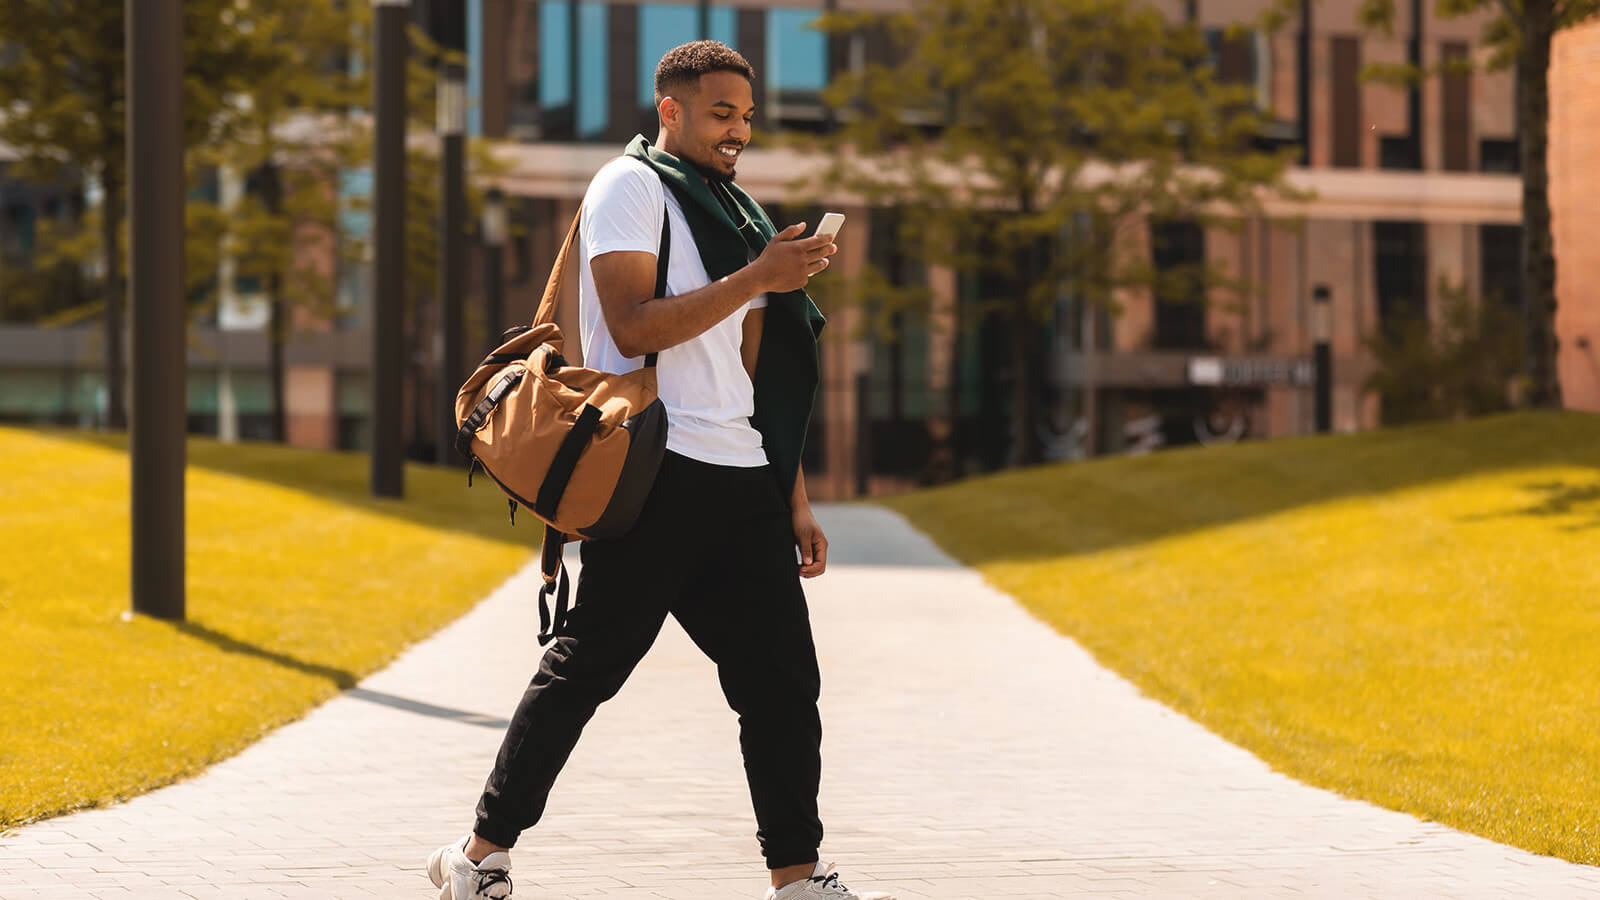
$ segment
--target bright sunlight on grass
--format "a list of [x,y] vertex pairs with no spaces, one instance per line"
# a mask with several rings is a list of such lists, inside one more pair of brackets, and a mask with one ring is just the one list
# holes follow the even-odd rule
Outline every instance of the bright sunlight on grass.
[[509,527],[504,500],[486,479],[467,489],[463,472],[416,466],[408,468],[405,501],[375,500],[368,493],[365,455],[299,451],[276,446],[191,441],[188,477],[188,622],[176,625],[142,618],[122,621],[129,604],[129,462],[120,438],[0,428],[0,778],[0,827],[125,796],[172,781],[236,751],[376,669],[486,595],[527,559],[542,532],[528,523]]
[[1298,439],[1046,467],[998,475],[888,501],[944,547],[1151,694],[1299,779],[1534,851],[1590,864],[1600,863],[1600,502],[1600,417],[1571,414],[1520,414],[1479,421],[1328,438]]

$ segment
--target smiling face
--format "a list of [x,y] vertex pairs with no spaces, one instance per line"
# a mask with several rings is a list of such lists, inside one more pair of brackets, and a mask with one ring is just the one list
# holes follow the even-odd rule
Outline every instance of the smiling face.
[[751,83],[743,74],[727,71],[713,71],[700,76],[695,88],[663,97],[657,108],[662,121],[657,143],[665,151],[696,166],[709,175],[732,179],[739,156],[750,141],[752,122],[755,110]]

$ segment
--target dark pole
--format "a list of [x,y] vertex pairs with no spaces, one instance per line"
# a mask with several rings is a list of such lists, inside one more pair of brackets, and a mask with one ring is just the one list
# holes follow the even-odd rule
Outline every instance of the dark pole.
[[1332,429],[1332,367],[1331,344],[1331,303],[1330,292],[1327,286],[1321,284],[1314,286],[1311,311],[1312,323],[1314,378],[1314,421],[1316,433],[1329,433]]
[[1311,60],[1313,19],[1312,14],[1312,0],[1300,0],[1300,30],[1297,36],[1296,84],[1299,127],[1300,165],[1309,166],[1311,162]]
[[440,262],[438,291],[440,304],[441,351],[438,360],[436,396],[436,462],[447,465],[455,461],[454,441],[457,428],[454,414],[456,394],[467,373],[462,371],[463,320],[462,299],[465,270],[466,217],[464,155],[466,104],[465,69],[459,63],[447,63],[441,70],[437,101],[438,130],[441,138]]
[[374,97],[375,115],[373,226],[375,259],[372,297],[371,440],[371,490],[374,496],[400,498],[404,492],[402,416],[404,271],[405,267],[405,169],[407,20],[408,0],[373,0],[375,10]]
[[710,4],[709,0],[699,0],[698,5],[698,30],[700,39],[708,39],[711,37],[710,32]]
[[857,433],[856,474],[856,488],[858,496],[868,496],[870,492],[870,481],[873,459],[871,420],[871,379],[869,373],[859,373],[856,378]]
[[508,228],[507,215],[503,193],[497,188],[490,188],[486,193],[483,215],[482,230],[484,245],[484,297],[486,332],[485,348],[496,346],[504,326],[503,319],[504,292],[503,257]]
[[132,313],[131,520],[132,609],[136,612],[173,621],[185,617],[185,554],[186,376],[184,210],[186,202],[182,111],[182,0],[126,0],[127,157],[129,209],[129,280]]

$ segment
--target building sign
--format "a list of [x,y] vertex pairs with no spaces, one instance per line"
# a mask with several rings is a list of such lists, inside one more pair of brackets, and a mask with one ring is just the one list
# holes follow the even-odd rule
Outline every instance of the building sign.
[[1193,357],[1188,360],[1187,370],[1189,384],[1205,386],[1246,387],[1290,387],[1305,388],[1314,384],[1314,368],[1310,360],[1291,358],[1249,357]]
[[266,329],[270,319],[270,307],[265,298],[258,293],[252,294],[241,294],[230,291],[223,291],[219,301],[218,314],[218,328],[225,331],[261,331]]

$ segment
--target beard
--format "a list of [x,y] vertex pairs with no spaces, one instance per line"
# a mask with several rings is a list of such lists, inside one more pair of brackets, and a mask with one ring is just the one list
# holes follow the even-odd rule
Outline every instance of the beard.
[[[716,182],[734,182],[736,175],[736,169],[725,172],[715,166],[698,160],[690,159],[689,164],[703,177],[709,181]],[[713,160],[720,154],[714,147],[709,151],[709,155]]]

